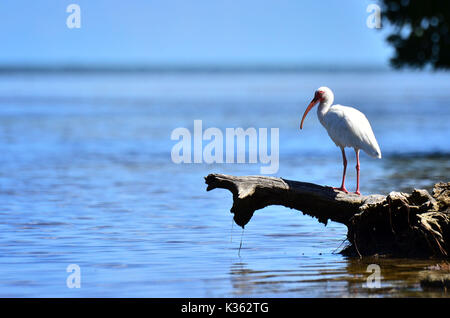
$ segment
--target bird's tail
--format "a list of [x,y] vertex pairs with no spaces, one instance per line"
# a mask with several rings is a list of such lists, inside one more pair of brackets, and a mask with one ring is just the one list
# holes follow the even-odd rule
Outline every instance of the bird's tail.
[[369,147],[366,147],[362,148],[368,155],[372,157],[381,159],[382,157],[381,151],[379,146],[376,142]]

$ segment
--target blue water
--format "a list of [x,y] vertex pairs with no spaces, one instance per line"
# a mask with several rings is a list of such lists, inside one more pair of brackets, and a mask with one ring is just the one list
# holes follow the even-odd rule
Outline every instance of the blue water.
[[[358,107],[369,118],[383,154],[382,161],[361,154],[361,193],[386,193],[393,190],[409,191],[414,187],[430,189],[436,181],[448,181],[450,173],[450,74],[375,72],[331,73],[315,72],[296,74],[119,74],[115,75],[83,74],[2,75],[0,82],[0,297],[39,297],[324,297],[431,295],[420,288],[418,281],[421,271],[437,261],[429,260],[350,259],[337,253],[345,245],[346,227],[332,222],[326,226],[297,211],[274,206],[258,211],[244,230],[242,250],[238,253],[242,231],[237,225],[232,226],[231,194],[224,190],[206,191],[203,177],[212,172],[242,175],[260,173],[261,164],[174,164],[170,154],[175,141],[169,138],[176,127],[187,127],[192,133],[194,120],[201,119],[205,128],[280,128],[280,167],[275,176],[335,186],[339,186],[342,170],[341,155],[318,121],[315,112],[309,113],[302,131],[298,129],[300,119],[316,88],[325,84],[334,90],[336,103]],[[367,265],[372,263],[381,265],[382,288],[374,290],[366,288]],[[81,288],[68,288],[66,267],[76,263],[81,269]],[[354,154],[348,149],[349,165],[347,187],[352,191],[355,187]]]

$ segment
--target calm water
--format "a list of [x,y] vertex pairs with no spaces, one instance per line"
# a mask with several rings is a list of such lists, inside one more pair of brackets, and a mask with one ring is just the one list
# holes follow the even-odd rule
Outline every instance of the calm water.
[[[222,189],[206,193],[203,177],[212,172],[235,174],[259,174],[260,164],[174,164],[169,154],[175,142],[170,139],[171,131],[179,126],[193,130],[194,119],[202,119],[204,128],[249,127],[278,127],[280,131],[280,168],[276,176],[328,185],[339,185],[342,167],[340,153],[318,122],[315,112],[311,112],[302,131],[298,130],[300,117],[317,87],[327,85],[335,91],[336,103],[355,106],[364,112],[371,122],[383,153],[382,161],[361,155],[361,192],[366,193],[387,193],[392,190],[410,190],[414,187],[430,189],[435,182],[450,179],[450,74],[398,73],[374,73],[241,74],[101,75],[3,75],[0,81],[0,296],[69,297],[267,297],[440,296],[449,294],[422,291],[418,281],[426,267],[435,264],[437,260],[357,259],[346,258],[337,253],[345,244],[346,227],[332,223],[326,226],[294,210],[273,206],[257,212],[244,231],[242,251],[238,254],[242,230],[232,222],[230,193]],[[380,290],[366,288],[367,264],[380,264],[382,277]],[[81,289],[69,289],[66,285],[68,264],[78,264],[81,269]],[[349,151],[348,188],[355,188],[354,155]]]

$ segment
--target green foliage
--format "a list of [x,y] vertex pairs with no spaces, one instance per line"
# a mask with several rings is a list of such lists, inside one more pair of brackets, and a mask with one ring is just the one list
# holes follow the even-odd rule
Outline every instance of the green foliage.
[[450,69],[450,1],[446,0],[381,0],[382,4],[382,15],[383,21],[387,21],[394,26],[394,32],[388,36],[387,40],[395,49],[395,53],[391,60],[391,64],[396,68],[408,67],[417,68],[422,68],[428,65],[435,69]]

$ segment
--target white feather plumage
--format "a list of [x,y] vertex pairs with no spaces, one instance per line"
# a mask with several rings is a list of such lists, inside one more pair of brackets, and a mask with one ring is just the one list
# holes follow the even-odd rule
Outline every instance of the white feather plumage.
[[365,115],[357,109],[351,107],[339,105],[332,105],[334,98],[333,92],[327,87],[321,87],[315,91],[314,98],[308,106],[303,116],[300,126],[302,128],[305,117],[315,104],[320,103],[317,112],[319,120],[326,129],[330,137],[337,146],[341,148],[343,159],[344,168],[341,187],[336,189],[346,192],[348,192],[345,186],[345,178],[347,163],[344,147],[349,147],[354,148],[356,155],[357,163],[356,167],[357,173],[357,183],[356,194],[360,194],[359,189],[359,178],[360,174],[359,151],[362,150],[370,156],[377,158],[381,158],[381,151],[370,124]]
[[339,105],[332,105],[329,109],[322,117],[319,113],[319,120],[326,129],[330,137],[338,147],[349,147],[362,150],[372,157],[381,158],[381,151],[370,124],[365,115],[357,109],[351,107]]
[[317,112],[319,120],[326,129],[330,137],[336,145],[342,148],[346,147],[350,147],[356,150],[361,149],[371,156],[377,158],[381,158],[381,151],[370,124],[365,115],[357,109],[351,107],[339,105],[335,105],[331,106],[334,100],[334,93],[327,87],[321,87],[317,90],[320,96],[320,103]]

